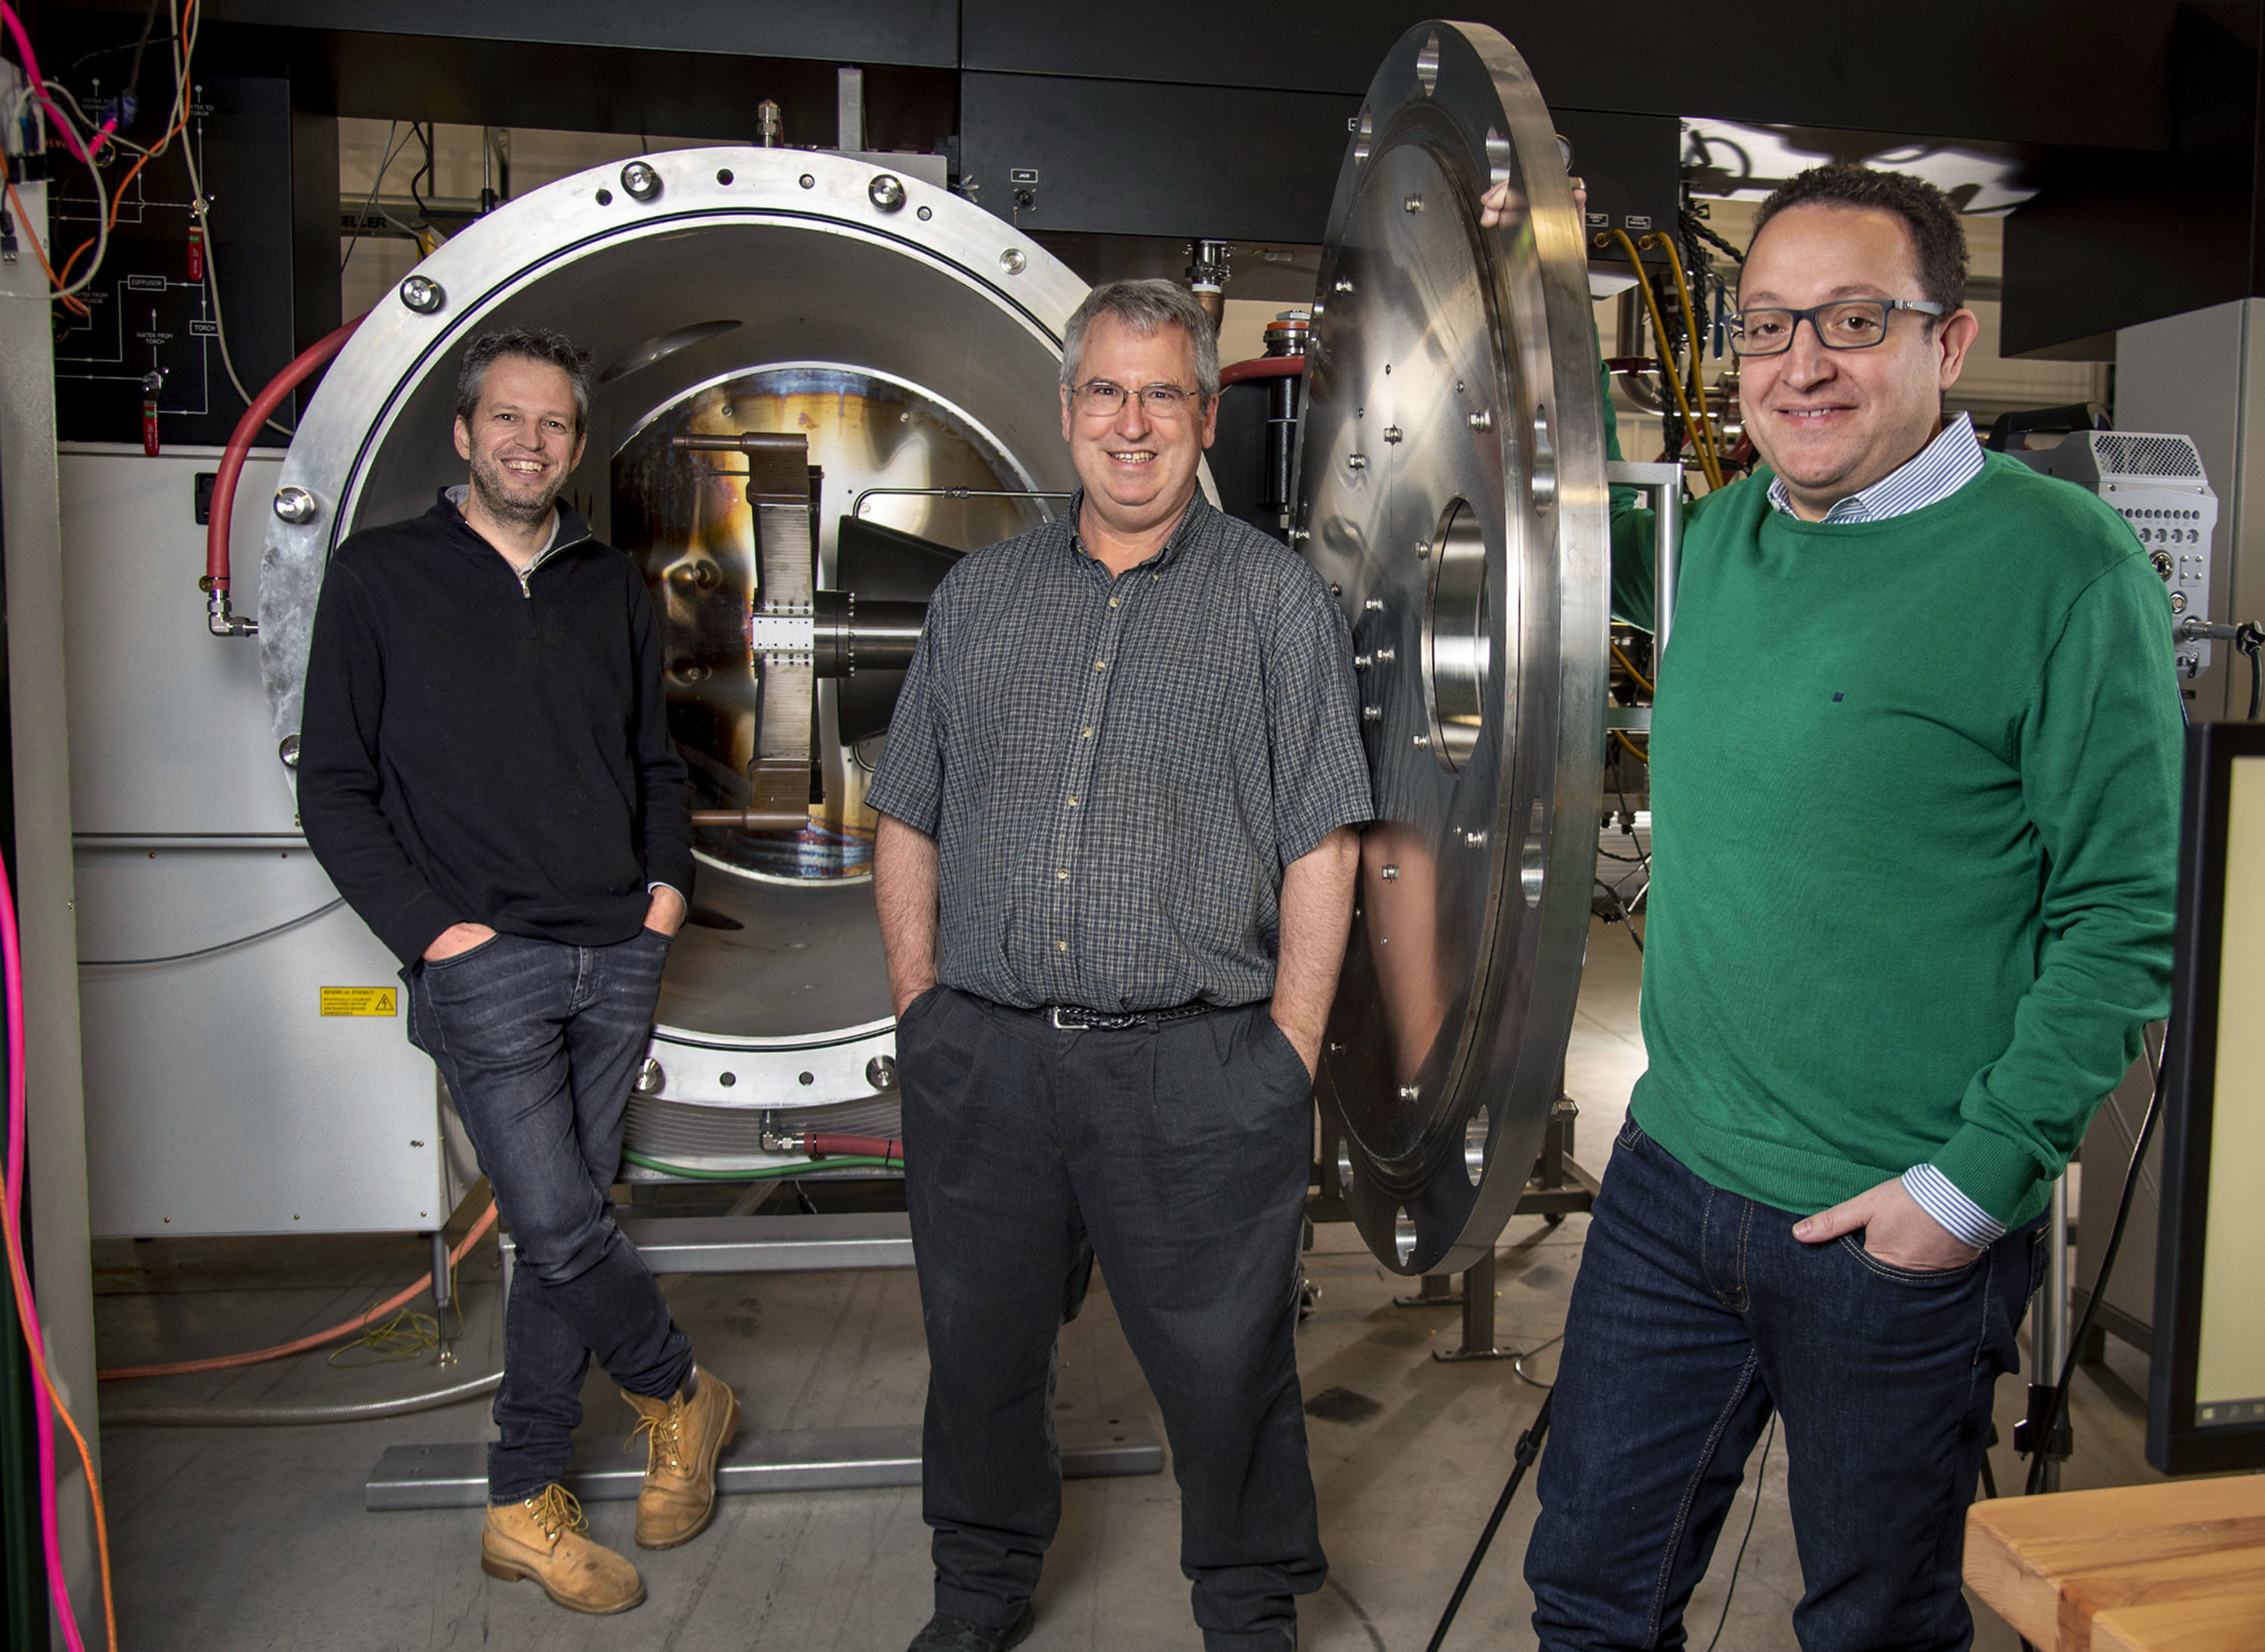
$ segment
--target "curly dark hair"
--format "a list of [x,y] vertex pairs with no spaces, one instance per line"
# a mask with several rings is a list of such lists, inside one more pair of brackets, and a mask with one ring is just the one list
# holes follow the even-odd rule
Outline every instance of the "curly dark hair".
[[550,365],[564,372],[570,381],[576,409],[575,435],[579,438],[586,428],[590,396],[588,358],[562,333],[543,329],[513,328],[481,334],[468,346],[457,376],[455,406],[455,417],[471,427],[488,368],[499,358],[513,357]]
[[1966,241],[1956,207],[1940,188],[1916,177],[1846,163],[1835,163],[1808,169],[1778,187],[1761,206],[1749,241],[1750,248],[1773,217],[1789,207],[1811,205],[1887,212],[1902,219],[1911,235],[1924,297],[1945,306],[1946,315],[1963,305],[1969,264]]

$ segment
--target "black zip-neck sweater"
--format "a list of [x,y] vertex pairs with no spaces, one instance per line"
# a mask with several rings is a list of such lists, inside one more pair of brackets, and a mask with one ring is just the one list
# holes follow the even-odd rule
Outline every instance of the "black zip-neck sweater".
[[611,944],[637,934],[656,882],[690,896],[693,869],[683,764],[666,738],[656,621],[642,577],[625,555],[597,540],[563,501],[551,547],[522,575],[471,528],[445,494],[424,516],[354,534],[332,554],[320,596],[307,673],[298,778],[301,820],[315,855],[351,906],[406,965],[453,922],[482,922],[506,933],[583,945]]

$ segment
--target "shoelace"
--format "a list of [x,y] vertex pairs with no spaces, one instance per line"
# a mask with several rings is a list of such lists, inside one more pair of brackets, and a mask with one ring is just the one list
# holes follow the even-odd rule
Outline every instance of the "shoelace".
[[525,1500],[525,1504],[547,1537],[555,1543],[565,1534],[587,1532],[587,1521],[576,1497],[559,1484],[552,1482],[535,1496]]
[[681,1397],[672,1397],[665,1415],[644,1415],[633,1430],[623,1449],[634,1444],[639,1435],[648,1435],[648,1478],[657,1472],[662,1458],[661,1432],[665,1424],[667,1433],[665,1460],[670,1471],[681,1473],[681,1464],[678,1450],[681,1443],[681,1428],[686,1408]]

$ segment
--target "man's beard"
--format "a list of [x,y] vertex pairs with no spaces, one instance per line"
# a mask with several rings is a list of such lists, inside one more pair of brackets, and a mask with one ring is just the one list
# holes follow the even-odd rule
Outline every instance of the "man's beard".
[[484,454],[474,453],[470,462],[470,486],[484,511],[495,519],[528,530],[541,526],[549,517],[567,477],[560,471],[533,502],[512,497],[506,491],[507,477],[495,459]]

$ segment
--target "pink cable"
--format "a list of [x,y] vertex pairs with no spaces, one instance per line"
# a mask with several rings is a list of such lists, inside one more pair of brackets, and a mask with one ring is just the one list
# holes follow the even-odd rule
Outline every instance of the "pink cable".
[[[0,866],[0,985],[4,985],[8,1074],[8,1109],[4,1199],[0,1199],[0,1219],[6,1223],[8,1241],[18,1258],[22,1256],[20,1209],[25,1145],[25,1018],[20,942],[12,891],[4,866]],[[85,1652],[62,1569],[57,1515],[53,1410],[46,1351],[35,1306],[29,1292],[28,1271],[11,1268],[22,1328],[32,1362],[40,1481],[40,1517],[49,1589],[71,1652]],[[0,0],[0,9],[12,25],[13,15]]]
[[[92,166],[93,155],[77,138],[75,128],[47,93],[35,54],[25,32],[12,7],[0,0],[0,23],[4,23],[18,47],[33,94],[55,117],[67,149],[76,158]],[[96,145],[98,149],[115,124],[106,120],[98,133]]]

